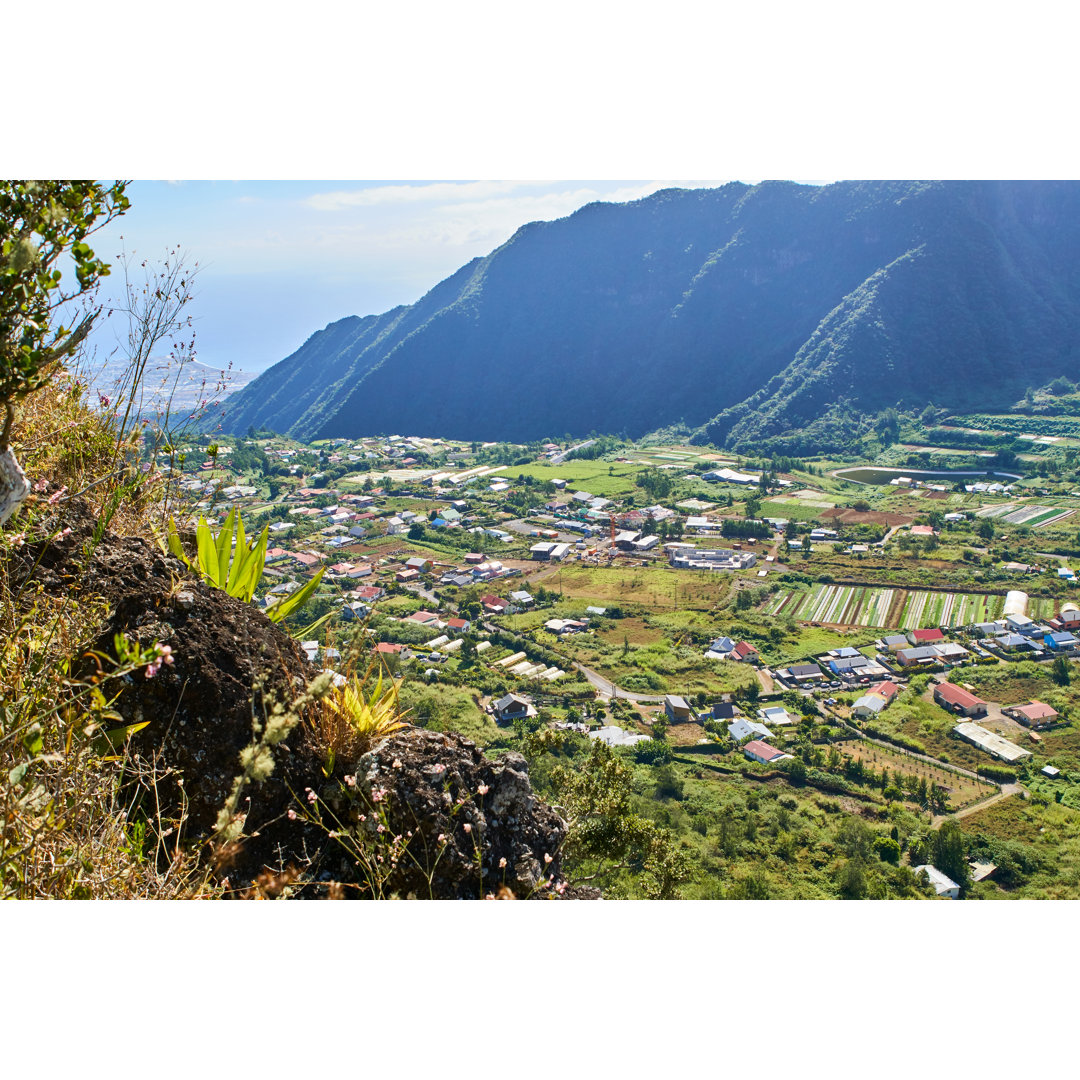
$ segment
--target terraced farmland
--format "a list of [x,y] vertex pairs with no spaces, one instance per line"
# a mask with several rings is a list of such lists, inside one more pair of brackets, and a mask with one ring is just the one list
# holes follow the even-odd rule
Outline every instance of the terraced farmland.
[[1000,617],[1004,602],[1002,595],[942,593],[919,590],[898,590],[856,586],[817,585],[808,590],[791,590],[775,594],[762,609],[768,615],[791,617],[799,621],[837,625],[911,629],[922,627],[964,625],[978,621],[989,621]]

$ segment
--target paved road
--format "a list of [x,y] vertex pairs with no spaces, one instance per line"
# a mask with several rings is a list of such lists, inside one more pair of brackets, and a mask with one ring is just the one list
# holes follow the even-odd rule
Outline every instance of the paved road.
[[615,684],[574,660],[572,667],[581,672],[589,683],[600,691],[602,695],[609,697],[617,697],[636,702],[653,702],[662,701],[663,695],[655,693],[647,694],[637,694],[623,690]]
[[421,597],[428,603],[434,605],[436,610],[439,604],[438,598],[430,591],[419,585],[412,585],[406,584],[404,589]]

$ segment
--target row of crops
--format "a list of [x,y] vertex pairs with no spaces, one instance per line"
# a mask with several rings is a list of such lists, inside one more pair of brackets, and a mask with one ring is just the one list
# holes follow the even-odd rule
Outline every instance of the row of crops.
[[912,591],[907,594],[898,622],[901,629],[943,626],[965,626],[977,622],[990,622],[1001,617],[1005,599],[998,595],[947,593]]
[[816,585],[808,590],[789,590],[774,594],[763,608],[764,613],[774,616],[790,617],[798,621],[840,625],[911,629],[923,627],[967,625],[974,622],[991,621],[1001,617],[1004,601],[1002,596],[994,595],[898,590],[860,586]]
[[1038,528],[1068,517],[1074,513],[1073,509],[1058,507],[1049,507],[1037,504],[1025,504],[1019,507],[1014,503],[1006,503],[981,508],[975,515],[980,518],[993,518],[1013,525],[1025,525]]

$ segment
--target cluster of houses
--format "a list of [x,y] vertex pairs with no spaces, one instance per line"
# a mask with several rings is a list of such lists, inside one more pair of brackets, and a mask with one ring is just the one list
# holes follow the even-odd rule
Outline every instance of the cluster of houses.
[[972,629],[982,647],[1001,653],[1029,654],[1035,658],[1051,655],[1074,656],[1080,649],[1080,613],[1075,604],[1066,603],[1056,618],[1039,623],[1020,613],[1007,614],[1003,619],[992,622],[975,624]]
[[785,685],[796,687],[811,685],[831,685],[836,688],[848,685],[865,684],[887,678],[890,674],[890,670],[876,660],[866,656],[854,647],[844,646],[822,654],[811,661],[777,669],[776,674]]
[[954,642],[948,641],[940,628],[922,628],[909,631],[905,634],[887,635],[876,644],[883,653],[891,654],[893,661],[902,667],[915,669],[938,665],[953,665],[967,662],[971,655],[969,650]]

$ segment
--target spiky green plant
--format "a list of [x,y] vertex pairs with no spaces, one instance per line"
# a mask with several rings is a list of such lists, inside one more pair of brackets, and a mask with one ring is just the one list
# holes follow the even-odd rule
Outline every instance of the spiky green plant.
[[[170,517],[167,539],[170,551],[198,574],[210,586],[224,590],[233,597],[250,602],[262,577],[268,541],[268,529],[265,525],[255,544],[248,545],[241,516],[235,507],[228,514],[220,531],[215,535],[203,517],[199,518],[196,531],[197,557],[194,565],[183,550],[176,524]],[[320,583],[324,571],[321,567],[314,577],[298,590],[267,608],[266,614],[273,622],[280,622],[309,599]]]

